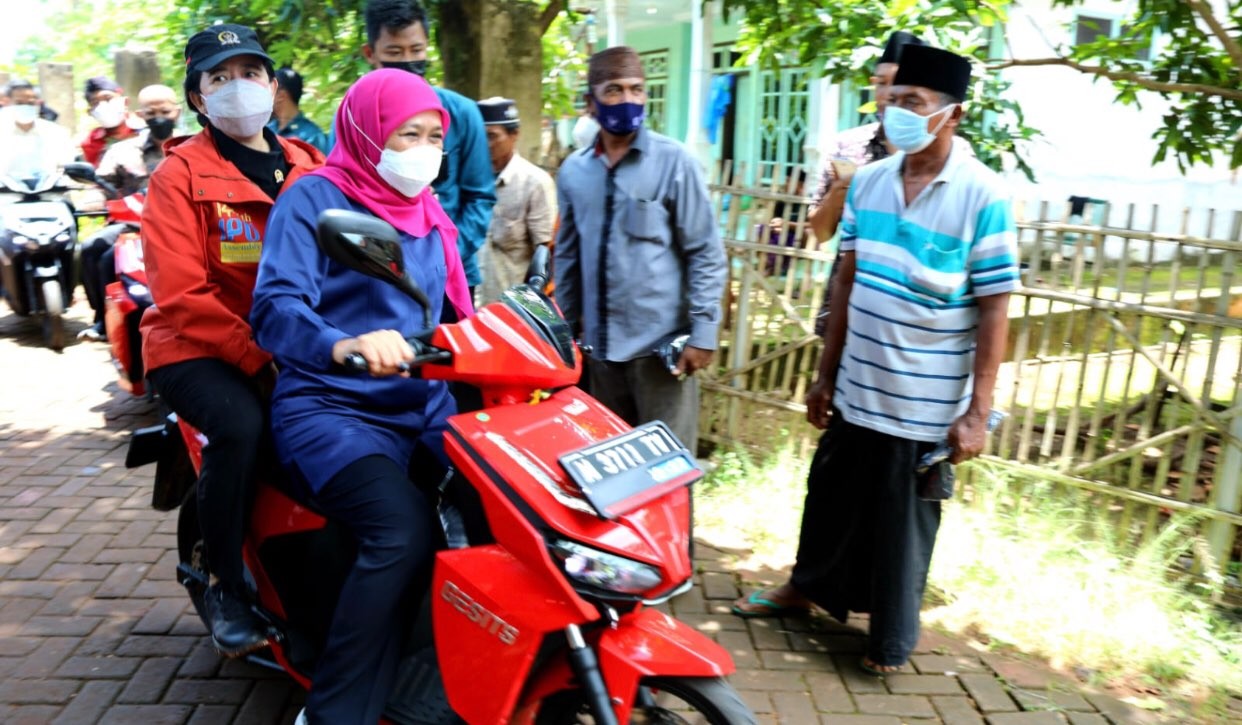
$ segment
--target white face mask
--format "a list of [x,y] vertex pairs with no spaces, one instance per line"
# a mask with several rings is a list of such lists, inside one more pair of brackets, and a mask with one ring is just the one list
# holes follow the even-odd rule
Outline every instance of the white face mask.
[[[882,121],[886,139],[895,147],[907,154],[915,154],[921,152],[934,142],[938,133],[950,117],[952,110],[959,104],[951,104],[927,116],[923,116],[912,111],[896,106],[890,106],[885,109]],[[928,125],[932,117],[943,113],[944,115],[933,131],[928,129]]]
[[346,115],[349,121],[370,144],[382,153],[376,168],[379,176],[397,191],[407,197],[412,198],[418,195],[437,178],[442,161],[443,153],[440,148],[429,144],[423,144],[400,151],[381,147],[366,135],[353,119],[351,108],[346,108]]
[[39,106],[22,104],[12,106],[10,112],[17,124],[30,125],[39,117]]
[[269,86],[244,79],[236,79],[226,83],[210,95],[203,96],[207,116],[215,127],[230,136],[241,139],[251,138],[260,133],[272,114],[273,96]]
[[120,126],[126,118],[126,99],[122,96],[118,96],[100,103],[89,113],[104,129],[111,129]]
[[596,120],[589,116],[579,116],[573,128],[572,133],[575,148],[581,149],[590,146],[594,141],[600,130],[600,126]]

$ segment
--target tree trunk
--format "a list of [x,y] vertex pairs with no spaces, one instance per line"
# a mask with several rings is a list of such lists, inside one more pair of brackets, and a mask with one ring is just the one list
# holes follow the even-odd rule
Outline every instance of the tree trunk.
[[436,36],[443,64],[445,86],[476,100],[498,95],[516,100],[522,130],[518,145],[519,152],[527,159],[538,162],[542,112],[541,84],[542,80],[542,4],[528,0],[461,0],[439,4]]

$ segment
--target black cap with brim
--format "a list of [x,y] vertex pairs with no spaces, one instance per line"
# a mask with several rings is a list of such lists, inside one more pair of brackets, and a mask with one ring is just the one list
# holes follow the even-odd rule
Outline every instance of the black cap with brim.
[[500,125],[511,126],[519,123],[518,111],[514,100],[501,97],[493,97],[477,102],[485,125]]
[[208,71],[231,58],[242,55],[254,55],[270,63],[274,63],[263,47],[254,31],[250,27],[233,24],[222,24],[213,26],[192,36],[187,43],[185,50],[185,57],[187,73],[203,72]]
[[924,45],[923,41],[913,34],[903,31],[895,31],[889,36],[882,54],[876,65],[890,63],[895,64],[899,63],[904,46],[912,44],[915,45]]
[[903,49],[899,68],[892,81],[893,86],[916,86],[947,94],[961,101],[965,99],[970,85],[971,62],[966,58],[945,50],[929,46],[913,45],[906,45]]

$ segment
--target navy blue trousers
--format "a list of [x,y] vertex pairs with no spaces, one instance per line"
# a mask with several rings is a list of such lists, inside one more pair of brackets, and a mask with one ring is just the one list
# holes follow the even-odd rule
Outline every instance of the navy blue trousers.
[[386,456],[371,455],[350,463],[313,496],[315,504],[330,518],[344,524],[357,540],[358,555],[347,577],[334,612],[325,648],[316,666],[306,708],[308,719],[313,725],[374,725],[379,719],[393,684],[401,648],[409,628],[410,586],[429,572],[436,540],[434,533],[435,508],[410,480],[405,469]]

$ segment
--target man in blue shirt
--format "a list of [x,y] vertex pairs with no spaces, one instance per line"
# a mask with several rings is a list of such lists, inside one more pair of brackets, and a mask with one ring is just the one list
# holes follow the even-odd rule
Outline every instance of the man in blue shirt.
[[[475,101],[448,89],[434,87],[441,103],[450,116],[450,129],[444,141],[444,159],[440,177],[432,186],[441,205],[458,229],[458,247],[471,291],[483,280],[475,256],[486,240],[493,206],[496,201],[495,184],[482,116]],[[375,68],[397,68],[421,75],[425,74],[427,62],[428,30],[425,10],[416,0],[373,0],[367,4],[365,15],[367,43],[362,49],[363,56]]]
[[331,149],[327,136],[320,127],[302,113],[299,106],[303,91],[303,77],[290,67],[280,68],[276,73],[278,88],[273,104],[273,117],[266,127],[282,137],[296,138],[314,146],[326,155]]

